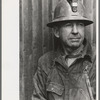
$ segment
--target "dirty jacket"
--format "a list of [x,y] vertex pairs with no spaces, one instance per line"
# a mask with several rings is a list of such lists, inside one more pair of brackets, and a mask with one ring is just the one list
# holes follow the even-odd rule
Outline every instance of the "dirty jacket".
[[[35,74],[33,78],[34,89],[32,97],[32,100],[94,100],[93,95],[92,89],[93,91],[95,87],[95,63],[95,52],[91,46],[87,41],[84,45],[83,51],[82,52],[72,64],[68,67],[66,63],[65,58],[62,54],[61,50],[59,49],[56,51],[52,51],[45,54],[39,59],[37,72]],[[66,55],[66,59],[68,56],[69,55]]]

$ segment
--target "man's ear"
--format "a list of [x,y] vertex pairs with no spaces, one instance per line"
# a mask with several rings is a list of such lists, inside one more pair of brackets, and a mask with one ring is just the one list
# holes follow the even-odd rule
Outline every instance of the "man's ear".
[[54,27],[53,32],[55,36],[55,37],[59,38],[59,31],[58,27]]

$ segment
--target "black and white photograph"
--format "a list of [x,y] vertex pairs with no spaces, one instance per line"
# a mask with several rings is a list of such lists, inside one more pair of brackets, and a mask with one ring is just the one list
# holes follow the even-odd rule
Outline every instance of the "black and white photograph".
[[[99,43],[98,42],[99,38],[98,25],[99,21],[98,16],[98,0],[19,0],[16,2],[9,0],[7,1],[5,0],[1,2],[3,7],[2,12],[2,48],[3,46],[2,53],[2,100],[61,100],[98,100],[98,92],[99,88],[98,84],[99,80],[98,75],[99,71],[98,60],[98,54],[99,56],[98,47]],[[17,7],[18,8],[14,9],[16,3],[18,3]],[[7,2],[9,6],[6,6]],[[11,9],[9,11],[6,9]],[[12,23],[10,24],[7,23]]]
[[97,11],[96,4],[97,0],[20,0],[20,100],[97,100],[96,97],[96,31],[96,19],[96,9]]

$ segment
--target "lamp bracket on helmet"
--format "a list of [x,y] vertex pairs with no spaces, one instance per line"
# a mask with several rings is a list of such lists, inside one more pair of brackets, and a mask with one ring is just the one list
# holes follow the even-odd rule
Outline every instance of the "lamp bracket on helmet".
[[71,6],[73,12],[77,12],[78,0],[67,0]]

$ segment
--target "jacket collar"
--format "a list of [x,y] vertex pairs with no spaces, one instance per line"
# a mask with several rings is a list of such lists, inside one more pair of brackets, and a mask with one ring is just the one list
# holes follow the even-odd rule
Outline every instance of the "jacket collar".
[[[86,40],[86,39],[84,39],[83,44],[83,49],[80,54],[77,58],[84,58],[88,59],[88,61],[92,62],[92,47],[90,43],[88,43],[90,42]],[[63,48],[61,46],[60,44],[60,48],[59,46],[56,52],[57,54],[55,60],[56,61],[62,63],[64,62],[61,62],[65,60],[63,59],[67,59],[65,58],[69,55],[67,54],[65,55]]]

